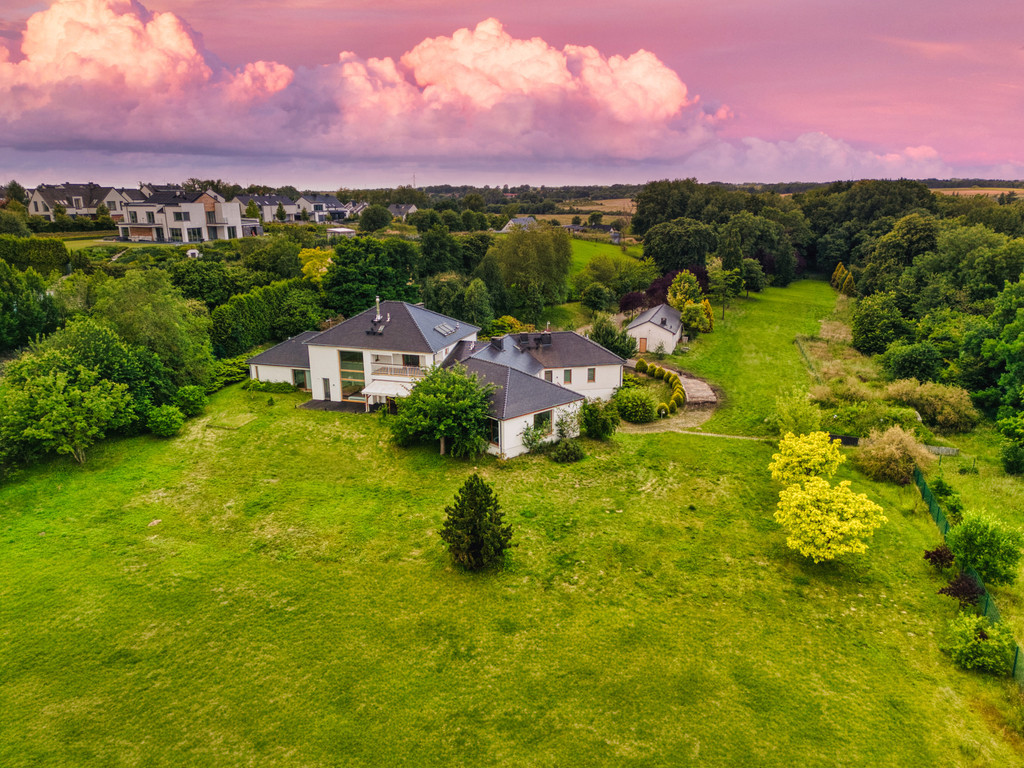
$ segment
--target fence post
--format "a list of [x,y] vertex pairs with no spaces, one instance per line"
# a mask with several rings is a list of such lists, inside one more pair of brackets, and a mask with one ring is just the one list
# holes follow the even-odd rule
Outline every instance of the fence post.
[[1020,653],[1020,646],[1018,643],[1015,648],[1015,653],[1011,673],[1011,677],[1015,677],[1015,674]]

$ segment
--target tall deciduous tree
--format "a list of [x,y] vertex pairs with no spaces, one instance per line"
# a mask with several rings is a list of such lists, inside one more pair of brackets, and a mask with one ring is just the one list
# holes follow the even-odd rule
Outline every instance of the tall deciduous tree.
[[439,536],[446,543],[454,561],[469,570],[476,570],[502,561],[506,550],[511,546],[512,526],[505,524],[498,500],[492,486],[473,473],[456,494],[454,504],[445,508],[446,518]]
[[847,553],[861,553],[867,550],[866,538],[886,521],[881,508],[863,494],[854,493],[850,488],[850,480],[833,487],[825,478],[809,477],[801,482],[790,486],[781,492],[775,516],[776,521],[786,529],[788,545],[816,562],[830,560]]
[[810,477],[832,478],[838,468],[846,459],[840,451],[841,441],[831,440],[827,432],[816,431],[799,436],[789,431],[780,441],[779,452],[773,455],[769,468],[773,479],[787,485]]
[[628,359],[637,353],[637,341],[625,329],[617,328],[610,318],[606,315],[597,315],[590,331],[587,335],[591,340],[624,359]]

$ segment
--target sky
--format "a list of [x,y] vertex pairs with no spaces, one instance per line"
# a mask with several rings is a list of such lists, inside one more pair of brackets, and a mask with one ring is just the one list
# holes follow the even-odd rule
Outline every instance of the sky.
[[694,177],[701,181],[766,182],[877,178],[1023,178],[1024,174],[1024,4],[1018,0],[887,0],[585,0],[107,0],[1,0],[0,5],[0,180],[15,178],[26,186],[72,180],[124,185],[199,177],[317,189],[446,184],[533,185],[641,183],[652,179]]

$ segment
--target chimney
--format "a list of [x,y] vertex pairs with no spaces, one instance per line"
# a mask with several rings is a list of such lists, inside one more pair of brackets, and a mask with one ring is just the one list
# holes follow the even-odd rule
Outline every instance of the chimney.
[[390,321],[390,313],[387,313],[386,320],[387,323],[391,322]]
[[380,322],[382,318],[381,319],[380,306],[380,300],[379,295],[375,297],[376,307],[376,311],[375,322]]
[[661,319],[661,324],[662,326],[666,326],[667,322],[667,318],[663,317]]
[[547,321],[545,331],[548,332],[550,331],[550,321]]

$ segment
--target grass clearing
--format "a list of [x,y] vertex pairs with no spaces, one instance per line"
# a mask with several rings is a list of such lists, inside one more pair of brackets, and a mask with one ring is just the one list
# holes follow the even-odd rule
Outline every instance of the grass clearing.
[[[1009,729],[1013,714],[1003,683],[957,670],[936,646],[952,607],[920,553],[939,538],[914,489],[871,484],[845,464],[839,474],[883,505],[889,518],[866,554],[817,567],[791,552],[771,517],[777,492],[768,478],[770,443],[670,433],[616,436],[609,444],[586,443],[587,459],[565,467],[538,456],[458,462],[437,455],[435,448],[397,449],[374,416],[297,410],[304,395],[252,395],[234,386],[213,396],[208,411],[172,441],[140,436],[97,445],[84,468],[60,459],[22,472],[0,486],[0,764],[97,766],[690,765],[1008,766],[1020,764],[1024,753]],[[817,284],[801,283],[745,303],[714,353],[696,360],[727,386],[752,380],[726,407],[758,407],[756,383],[764,400],[803,369],[791,339],[828,305]],[[516,543],[505,571],[471,575],[453,569],[437,535],[445,505],[473,470],[494,483]],[[776,346],[761,327],[767,322],[789,337]],[[741,428],[748,422],[724,409],[725,424]],[[764,362],[748,346],[765,345]]]
[[620,246],[609,243],[572,238],[571,242],[572,248],[572,260],[569,278],[571,280],[582,271],[588,262],[596,256],[602,254],[620,258],[624,253],[636,259],[642,258],[642,248],[638,246],[627,246],[625,250]]

